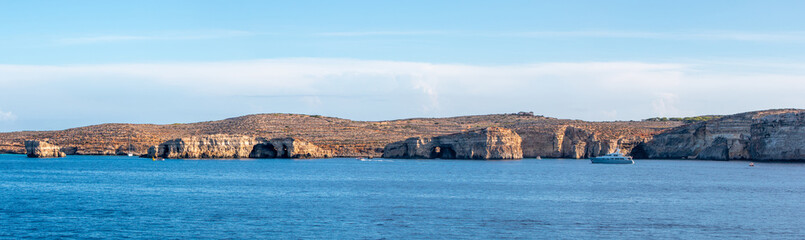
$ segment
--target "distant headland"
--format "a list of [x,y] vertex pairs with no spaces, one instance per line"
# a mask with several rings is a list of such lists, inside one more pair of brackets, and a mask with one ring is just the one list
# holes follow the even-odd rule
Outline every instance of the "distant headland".
[[594,122],[553,118],[536,115],[530,112],[439,118],[420,118],[384,121],[358,121],[315,115],[285,114],[256,114],[215,121],[184,124],[157,125],[151,124],[105,124],[54,131],[31,131],[0,133],[0,152],[7,153],[27,154],[31,157],[58,157],[66,155],[133,155],[158,158],[300,158],[355,157],[472,159],[569,158],[579,159],[603,155],[620,149],[636,158],[655,159],[741,160],[772,161],[805,161],[805,109],[776,109],[721,116],[707,116],[684,118],[655,118],[639,121]]

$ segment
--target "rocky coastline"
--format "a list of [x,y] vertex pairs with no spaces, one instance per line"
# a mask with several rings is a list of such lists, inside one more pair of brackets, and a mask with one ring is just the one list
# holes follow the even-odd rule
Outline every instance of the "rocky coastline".
[[651,140],[641,144],[635,150],[635,158],[662,159],[732,160],[789,161],[805,161],[805,111],[799,110],[773,110],[736,114],[713,120],[682,126],[657,135]]
[[215,135],[174,139],[149,148],[147,153],[142,157],[155,158],[190,158],[195,159],[218,158],[325,158],[330,157],[330,153],[306,141],[292,138],[286,138],[268,139],[259,137],[237,136],[219,134]]
[[742,113],[690,123],[676,121],[662,122],[640,121],[605,122],[590,122],[549,118],[530,114],[483,115],[435,119],[409,119],[375,122],[361,122],[312,115],[274,114],[252,115],[218,121],[188,124],[160,125],[108,124],[59,131],[0,133],[0,152],[27,154],[32,157],[60,157],[66,155],[121,155],[132,154],[145,157],[165,158],[296,158],[357,157],[473,159],[567,158],[582,159],[611,153],[618,149],[637,158],[657,159],[734,160],[778,161],[805,161],[805,109],[780,109]]

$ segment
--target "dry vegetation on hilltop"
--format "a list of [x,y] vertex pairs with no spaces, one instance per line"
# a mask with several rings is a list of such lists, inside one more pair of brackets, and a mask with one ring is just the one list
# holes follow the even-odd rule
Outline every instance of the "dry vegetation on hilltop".
[[171,139],[196,135],[221,134],[232,134],[264,137],[268,138],[287,137],[295,137],[307,140],[325,149],[332,150],[339,156],[379,156],[384,146],[389,143],[416,136],[429,137],[494,126],[514,129],[519,132],[548,132],[567,125],[592,131],[603,136],[633,136],[648,137],[662,130],[682,124],[674,121],[658,122],[641,121],[633,122],[588,122],[577,120],[568,120],[521,114],[505,114],[466,116],[445,118],[421,118],[386,121],[358,121],[313,115],[285,114],[256,114],[214,121],[185,124],[155,125],[151,124],[103,124],[57,131],[22,132],[0,133],[0,151],[23,153],[22,141],[33,139],[46,139],[63,147],[77,147],[77,154],[124,154],[129,148],[129,143],[136,154],[144,154],[148,147]]

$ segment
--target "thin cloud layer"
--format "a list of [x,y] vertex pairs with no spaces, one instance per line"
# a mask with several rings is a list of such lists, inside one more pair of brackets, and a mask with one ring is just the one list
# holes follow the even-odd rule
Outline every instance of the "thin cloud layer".
[[390,36],[442,36],[465,37],[494,37],[517,38],[607,38],[630,39],[666,40],[703,41],[734,41],[757,42],[805,42],[805,32],[800,31],[780,32],[749,32],[716,30],[708,31],[690,31],[668,32],[640,31],[598,30],[580,30],[576,31],[502,31],[498,32],[480,31],[360,31],[338,32],[326,32],[314,34],[319,36],[342,37]]
[[804,107],[805,71],[795,67],[779,73],[760,72],[731,74],[720,66],[718,71],[710,71],[706,65],[673,63],[616,62],[544,63],[492,66],[477,65],[343,59],[296,58],[245,61],[136,64],[69,65],[59,66],[33,65],[0,65],[0,84],[8,86],[7,93],[0,97],[4,107],[21,115],[43,119],[68,117],[85,124],[104,119],[108,121],[129,122],[132,117],[148,122],[177,122],[209,120],[259,112],[291,112],[330,115],[361,120],[377,120],[413,117],[436,117],[457,115],[513,112],[526,110],[549,116],[590,120],[640,119],[656,116],[684,116],[700,114],[720,114],[768,108]]
[[213,39],[254,36],[258,34],[249,31],[229,30],[209,30],[205,31],[186,31],[164,32],[148,34],[108,34],[94,35],[79,37],[72,37],[56,39],[55,42],[58,44],[68,45],[89,44],[115,42],[142,41],[165,41],[188,40]]
[[17,116],[12,113],[13,112],[8,112],[0,111],[0,121],[13,121],[17,119]]
[[[749,32],[716,30],[708,31],[691,31],[669,32],[603,30],[551,31],[502,31],[498,32],[484,31],[429,30],[407,31],[393,31],[360,31],[322,32],[309,34],[294,32],[276,32],[269,35],[284,36],[293,36],[304,37],[308,36],[325,37],[348,37],[352,38],[371,37],[437,36],[444,37],[460,37],[464,38],[483,37],[512,38],[542,38],[546,39],[553,38],[604,38],[658,40],[693,41],[730,41],[753,42],[805,42],[805,32],[798,31],[782,32]],[[101,34],[58,38],[53,41],[58,44],[69,45],[93,44],[100,43],[141,41],[166,41],[216,39],[259,36],[267,34],[238,30],[184,30],[170,32],[115,34]]]

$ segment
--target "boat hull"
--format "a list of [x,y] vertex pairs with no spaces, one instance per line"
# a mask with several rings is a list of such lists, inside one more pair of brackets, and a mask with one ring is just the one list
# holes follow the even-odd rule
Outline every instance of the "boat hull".
[[604,159],[598,158],[593,158],[592,160],[591,158],[591,163],[596,164],[634,164],[634,161],[631,159],[622,159],[602,158]]

